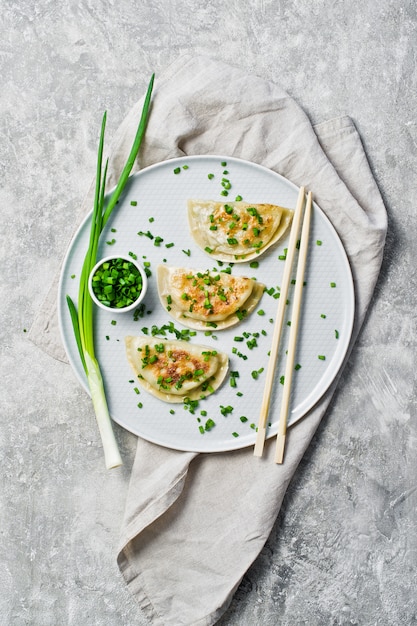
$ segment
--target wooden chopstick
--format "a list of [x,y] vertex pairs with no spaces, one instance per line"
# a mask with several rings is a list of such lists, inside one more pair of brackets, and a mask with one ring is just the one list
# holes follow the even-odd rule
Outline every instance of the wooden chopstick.
[[257,435],[254,448],[254,456],[262,457],[266,434],[266,426],[273,384],[279,345],[281,336],[288,292],[291,276],[294,257],[297,244],[297,240],[305,199],[305,188],[301,186],[299,193],[290,233],[290,236],[281,285],[277,314],[275,322],[271,348],[266,375],[264,391],[258,424]]
[[308,194],[301,235],[299,255],[297,266],[296,280],[293,305],[291,316],[291,322],[290,333],[284,380],[283,396],[281,405],[274,462],[280,464],[283,462],[288,415],[295,356],[302,297],[303,289],[305,268],[308,249],[312,204],[312,194],[310,190]]

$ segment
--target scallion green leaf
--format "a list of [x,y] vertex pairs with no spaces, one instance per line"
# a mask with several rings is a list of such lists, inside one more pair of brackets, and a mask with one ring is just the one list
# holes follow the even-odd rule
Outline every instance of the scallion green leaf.
[[112,427],[100,367],[95,355],[93,317],[93,304],[88,289],[88,279],[96,260],[100,236],[119,199],[129,177],[140,147],[147,123],[154,80],[154,75],[152,75],[144,101],[141,117],[132,147],[117,184],[109,199],[105,203],[105,195],[108,161],[106,160],[103,171],[103,149],[107,113],[103,115],[98,149],[94,201],[91,221],[89,241],[82,269],[79,286],[77,309],[71,298],[67,295],[67,300],[75,337],[81,360],[87,379],[102,440],[106,466],[108,469],[120,466],[122,462]]

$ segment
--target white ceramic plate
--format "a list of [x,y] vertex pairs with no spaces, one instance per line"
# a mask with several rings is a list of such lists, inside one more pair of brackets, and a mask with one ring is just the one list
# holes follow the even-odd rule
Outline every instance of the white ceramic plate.
[[[135,253],[140,262],[150,263],[151,271],[143,316],[135,320],[134,313],[114,314],[95,309],[96,351],[102,370],[110,412],[114,421],[133,433],[157,444],[179,450],[214,452],[237,449],[254,444],[273,330],[278,300],[265,292],[258,307],[266,313],[261,317],[256,310],[237,326],[207,336],[200,331],[189,341],[227,352],[230,359],[230,371],[239,373],[235,388],[231,387],[229,377],[218,391],[201,402],[193,415],[180,404],[167,404],[142,391],[139,395],[125,354],[124,337],[129,334],[140,335],[143,329],[159,328],[172,322],[177,330],[184,328],[171,318],[159,302],[156,284],[156,267],[161,263],[204,270],[221,267],[196,245],[190,237],[186,211],[187,199],[193,197],[217,200],[234,200],[238,194],[246,201],[256,203],[267,202],[295,209],[299,189],[279,175],[261,166],[235,158],[216,156],[194,156],[170,160],[148,167],[132,177],[101,238],[99,258],[114,253],[120,254]],[[293,376],[293,386],[288,424],[292,424],[304,416],[319,400],[333,381],[346,355],[354,320],[354,296],[352,276],[345,252],[334,228],[318,206],[314,205],[296,360],[299,367]],[[81,266],[87,246],[91,216],[89,215],[78,230],[69,248],[61,274],[58,307],[61,332],[66,352],[78,378],[88,392],[87,384],[77,351],[65,297],[68,293],[76,302]],[[259,267],[253,270],[248,263],[234,264],[232,274],[255,277],[269,288],[279,287],[284,264],[279,258],[288,242],[288,237],[259,257]],[[276,433],[283,386],[279,381],[285,370],[285,352],[290,328],[286,323],[282,338],[270,411],[268,437]],[[231,182],[228,197],[221,195],[223,177]],[[216,426],[202,434],[200,429],[210,418]],[[159,246],[148,236],[136,233],[147,232],[163,239]],[[245,342],[255,337],[257,346],[250,349]],[[223,416],[221,407],[232,406],[233,411]],[[291,318],[291,291],[286,320]],[[243,342],[236,342],[235,337],[248,333]],[[175,338],[174,334],[167,332],[167,338]],[[256,380],[252,372],[260,372]]]

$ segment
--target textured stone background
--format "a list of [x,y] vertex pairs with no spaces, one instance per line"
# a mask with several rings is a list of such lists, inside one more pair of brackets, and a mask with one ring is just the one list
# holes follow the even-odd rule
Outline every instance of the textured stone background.
[[142,96],[151,72],[160,73],[183,52],[210,54],[280,83],[317,122],[345,113],[352,116],[360,132],[389,213],[389,231],[384,264],[369,317],[350,360],[337,395],[289,489],[271,537],[260,556],[245,577],[220,626],[408,625],[417,623],[417,491],[416,363],[416,228],[417,102],[416,94],[417,10],[414,0],[254,0],[246,2],[239,0],[95,0],[0,0],[0,135],[1,287],[0,564],[0,625],[145,626],[146,622],[122,582],[114,559],[135,443],[134,437],[116,428],[126,465],[120,471],[106,472],[91,407],[69,367],[46,356],[29,342],[23,329],[28,329],[60,264],[82,200],[94,175],[97,135],[103,109],[108,111],[108,138],[113,133],[133,103]]

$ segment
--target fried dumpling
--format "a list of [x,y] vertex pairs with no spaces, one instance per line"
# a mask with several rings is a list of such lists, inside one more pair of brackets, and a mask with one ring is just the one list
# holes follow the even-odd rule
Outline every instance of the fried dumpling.
[[158,290],[161,303],[170,315],[187,327],[205,331],[210,326],[219,330],[235,325],[255,309],[263,294],[265,286],[252,278],[236,276],[220,271],[201,271],[193,269],[160,265],[157,271]]
[[176,340],[167,340],[153,337],[141,336],[127,336],[125,340],[127,359],[140,385],[147,391],[156,397],[166,402],[175,403],[183,402],[184,398],[199,399],[213,393],[223,382],[228,370],[228,358],[226,354],[205,346],[190,344],[186,341]]
[[293,211],[276,205],[268,204],[251,204],[242,201],[228,202],[222,202],[193,199],[188,199],[188,216],[190,231],[197,245],[204,250],[214,258],[222,261],[243,262],[257,257],[274,244],[280,240],[287,231],[292,219]]

